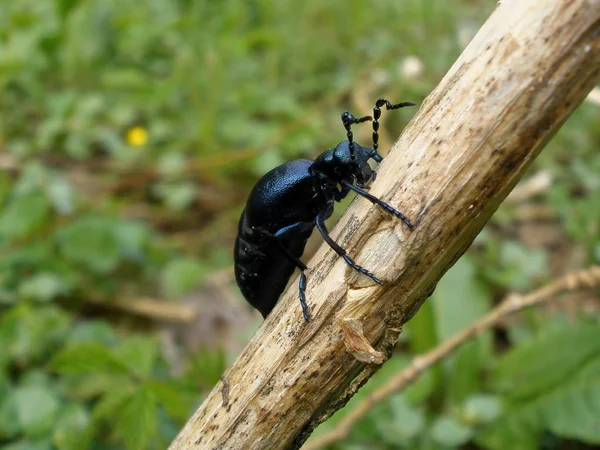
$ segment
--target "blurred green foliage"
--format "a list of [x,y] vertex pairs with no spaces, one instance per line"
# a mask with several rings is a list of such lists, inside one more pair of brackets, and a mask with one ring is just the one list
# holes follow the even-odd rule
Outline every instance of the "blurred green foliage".
[[[112,300],[147,296],[176,299],[198,287],[214,271],[231,266],[231,248],[243,202],[256,177],[285,160],[314,156],[344,138],[338,111],[368,107],[380,95],[399,101],[421,101],[435,85],[494,7],[496,2],[461,0],[356,1],[226,0],[23,0],[2,2],[0,17],[0,362],[0,450],[164,449],[207,390],[216,382],[231,354],[207,348],[188,355],[182,371],[173,371],[153,331],[89,310],[89,299]],[[338,448],[400,448],[447,449],[470,445],[486,449],[558,447],[570,441],[599,445],[600,381],[598,301],[591,316],[578,307],[528,312],[502,330],[490,332],[462,348],[408,390],[376,408]],[[600,111],[592,105],[582,105],[551,143],[531,169],[548,171],[555,181],[533,204],[551,209],[553,237],[543,245],[528,245],[514,205],[503,206],[469,252],[441,282],[435,294],[408,326],[395,356],[349,404],[349,408],[409,361],[410,356],[431,348],[476,319],[510,290],[528,291],[566,270],[600,262]],[[388,115],[385,126],[394,137],[411,114]],[[422,62],[423,72],[414,76],[402,65],[408,55]],[[321,428],[332,427],[345,410]]]

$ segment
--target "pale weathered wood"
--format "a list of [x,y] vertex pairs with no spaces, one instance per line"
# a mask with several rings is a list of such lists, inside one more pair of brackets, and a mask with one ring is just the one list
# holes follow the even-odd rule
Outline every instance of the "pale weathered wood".
[[[271,315],[225,375],[226,383],[220,381],[169,448],[173,449],[279,449],[300,447],[315,426],[341,407],[378,366],[358,361],[352,354],[389,356],[403,324],[413,316],[442,275],[460,257],[548,139],[600,79],[600,0],[507,0],[501,3],[436,89],[429,96],[381,166],[372,193],[400,209],[418,224],[413,232],[363,199],[355,200],[331,234],[360,264],[376,273],[386,283],[382,288],[352,270],[325,245],[310,262],[308,296],[312,322],[304,323],[297,299],[297,283],[293,282]],[[340,321],[352,324],[352,330],[362,330],[374,349],[365,351],[363,339],[345,344]]]

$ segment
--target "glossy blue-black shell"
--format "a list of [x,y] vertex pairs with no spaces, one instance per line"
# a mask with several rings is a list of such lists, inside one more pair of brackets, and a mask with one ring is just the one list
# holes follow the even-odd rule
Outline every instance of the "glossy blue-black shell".
[[300,258],[314,227],[314,219],[317,213],[322,210],[325,200],[318,179],[310,171],[313,160],[296,160],[284,164],[275,168],[263,176],[252,190],[240,221],[234,251],[234,264],[236,280],[244,297],[265,317],[269,314],[277,302],[295,268],[294,263],[281,255],[280,243],[259,230],[265,230],[273,235],[285,227],[300,223],[304,224],[293,234],[280,241],[294,257]]

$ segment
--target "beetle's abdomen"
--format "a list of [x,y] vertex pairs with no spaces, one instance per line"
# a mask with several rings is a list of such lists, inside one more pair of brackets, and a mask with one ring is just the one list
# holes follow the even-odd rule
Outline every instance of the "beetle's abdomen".
[[[323,200],[320,194],[318,180],[310,173],[311,160],[296,160],[284,164],[273,169],[261,178],[251,192],[240,221],[234,250],[235,276],[238,285],[246,300],[266,317],[274,307],[296,267],[295,263],[288,255],[300,258],[303,254],[306,242],[314,227],[313,222]],[[275,234],[293,225],[298,225],[297,229],[276,238]],[[282,244],[287,251],[281,249]]]
[[[279,243],[273,238],[252,231],[246,221],[245,212],[240,221],[240,229],[235,243],[234,254],[234,267],[236,282],[247,301],[265,317],[272,311],[295,269],[294,263],[283,254]],[[306,242],[303,236],[295,239],[283,241],[283,243],[291,254],[297,257],[302,255]]]

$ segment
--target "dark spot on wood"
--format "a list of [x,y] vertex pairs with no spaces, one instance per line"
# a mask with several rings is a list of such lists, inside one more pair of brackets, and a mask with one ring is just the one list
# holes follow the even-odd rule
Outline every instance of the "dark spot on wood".
[[274,387],[275,381],[272,379],[270,379],[265,386],[262,387],[259,392],[259,395],[264,396],[268,396],[272,391]]
[[235,432],[238,426],[242,423],[246,423],[250,412],[247,408],[234,422],[232,427],[231,428],[230,433],[232,436]]
[[505,160],[501,161],[499,165],[505,174],[512,172],[514,168],[518,165],[518,161],[514,159],[510,160]]
[[407,167],[410,168],[413,164],[412,160],[411,162],[408,163]]
[[435,131],[437,131],[441,128],[438,126],[437,126],[435,127]]
[[437,157],[440,153],[439,149],[438,152],[437,150],[433,156],[436,157]]
[[230,385],[229,381],[224,375],[220,377],[222,384],[221,392],[222,396],[222,404],[228,411],[229,409],[229,405]]
[[442,195],[438,195],[436,198],[435,197],[431,203],[431,207],[432,206],[438,203],[442,200],[443,196]]
[[439,145],[441,145],[444,141],[445,140],[439,139],[436,144]]

